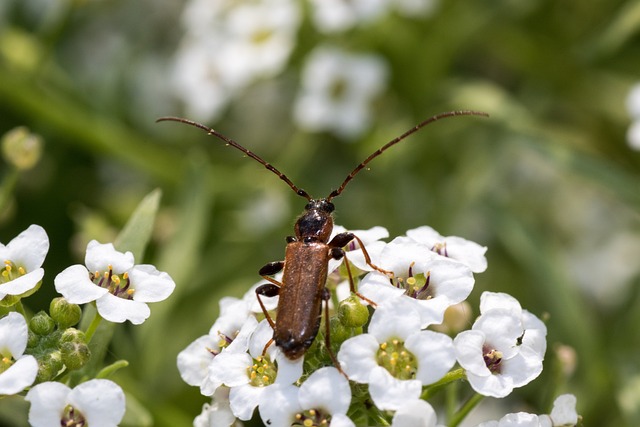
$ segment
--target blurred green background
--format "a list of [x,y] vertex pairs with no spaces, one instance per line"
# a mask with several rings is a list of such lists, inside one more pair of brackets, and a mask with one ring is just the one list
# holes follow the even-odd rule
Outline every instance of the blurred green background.
[[[392,9],[342,31],[319,31],[313,20],[313,3],[299,2],[300,19],[282,68],[237,87],[217,112],[196,117],[259,154],[316,197],[326,196],[366,155],[428,116],[455,108],[487,111],[492,118],[460,117],[433,124],[378,158],[336,200],[336,222],[352,230],[384,225],[394,237],[421,225],[430,225],[442,234],[462,236],[488,246],[489,270],[478,276],[470,301],[475,310],[482,291],[504,291],[516,296],[530,312],[547,317],[549,348],[542,377],[503,400],[486,399],[476,411],[483,421],[516,410],[545,411],[555,395],[570,391],[578,396],[578,410],[590,426],[640,426],[640,191],[640,155],[629,147],[625,136],[631,121],[625,104],[632,85],[640,83],[640,1],[504,0],[478,2],[442,1],[431,12],[409,16]],[[152,241],[144,260],[171,274],[178,286],[169,300],[151,305],[152,317],[140,327],[118,326],[109,355],[132,363],[115,378],[128,394],[127,425],[188,426],[207,399],[181,381],[175,363],[177,353],[209,329],[217,315],[219,297],[242,294],[258,280],[257,272],[266,262],[281,259],[295,217],[306,203],[261,166],[197,130],[174,123],[153,123],[161,115],[188,115],[191,109],[175,79],[176,59],[190,30],[182,10],[212,7],[213,2],[90,0],[4,0],[0,6],[0,135],[20,125],[43,137],[41,161],[10,186],[12,167],[5,159],[0,164],[0,180],[10,191],[0,212],[0,241],[6,243],[33,222],[47,229],[51,243],[42,290],[24,302],[30,311],[45,310],[54,294],[53,277],[69,265],[81,262],[88,239],[111,241],[142,198],[156,187],[164,194]],[[305,61],[314,48],[327,43],[355,53],[378,54],[387,64],[388,78],[370,106],[371,123],[356,137],[345,139],[329,131],[308,132],[291,119]],[[0,401],[1,425],[24,425],[25,405],[7,399]],[[193,69],[194,80],[204,72]]]

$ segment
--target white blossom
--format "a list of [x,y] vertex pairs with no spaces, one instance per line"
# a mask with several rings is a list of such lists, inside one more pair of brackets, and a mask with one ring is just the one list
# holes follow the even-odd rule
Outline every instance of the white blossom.
[[14,312],[10,312],[4,317],[0,319],[0,395],[9,395],[18,393],[23,390],[34,382],[38,372],[38,364],[36,360],[33,356],[24,354],[27,345],[28,337],[28,329],[26,321],[21,314]]
[[61,293],[70,303],[81,304],[96,301],[97,310],[102,317],[111,322],[121,323],[127,320],[134,324],[141,324],[150,316],[150,310],[147,303],[161,301],[167,298],[174,290],[175,284],[167,273],[158,271],[153,265],[134,265],[134,258],[131,252],[124,253],[117,251],[111,243],[101,244],[94,240],[88,243],[85,259],[85,265],[76,265],[69,267],[55,277],[54,282],[57,291]]
[[211,401],[213,402],[204,404],[200,415],[195,418],[193,424],[194,427],[241,427],[243,424],[234,417],[229,405],[229,389],[225,387],[220,387],[215,392]]
[[485,255],[487,248],[476,243],[457,236],[443,236],[429,226],[424,226],[407,231],[406,235],[417,242],[429,246],[431,250],[439,255],[456,260],[466,265],[475,273],[480,273],[485,271],[487,267],[487,261]]
[[446,335],[431,331],[421,330],[421,316],[408,301],[401,298],[396,298],[377,308],[372,317],[367,333],[350,338],[343,343],[337,356],[342,368],[352,381],[369,384],[369,393],[377,407],[384,410],[397,410],[409,400],[418,398],[423,385],[431,384],[442,378],[455,363],[455,357],[451,339]]
[[341,137],[349,139],[357,137],[369,127],[371,119],[370,106],[373,100],[384,88],[387,75],[387,65],[381,57],[371,54],[350,54],[338,48],[322,46],[317,48],[308,55],[302,74],[302,86],[294,107],[294,119],[299,126],[310,131],[330,131]]
[[231,389],[229,397],[231,410],[235,416],[241,420],[249,420],[256,407],[270,398],[271,388],[277,384],[291,385],[299,379],[302,373],[302,365],[304,358],[292,361],[285,357],[283,353],[273,344],[267,347],[264,355],[265,346],[269,343],[273,335],[273,330],[265,319],[258,326],[250,338],[248,352],[232,351],[231,349],[222,352],[214,358],[209,368],[211,378],[218,381]]
[[295,422],[302,426],[313,421],[313,425],[324,425],[323,420],[333,427],[354,427],[354,423],[346,416],[351,400],[351,391],[347,380],[335,367],[325,367],[319,369],[309,376],[299,388],[292,385],[279,384],[272,387],[270,398],[260,406],[259,410],[262,420],[271,427],[289,427]]
[[505,294],[499,294],[484,292],[481,298],[481,315],[474,323],[471,330],[462,332],[455,337],[454,342],[457,360],[466,372],[467,379],[474,390],[483,395],[501,398],[511,393],[513,389],[527,384],[538,376],[542,370],[542,362],[546,348],[546,328],[535,316],[521,309],[517,300]]
[[446,309],[450,306],[465,300],[473,289],[474,279],[470,269],[462,263],[438,256],[426,245],[417,243],[412,239],[405,237],[398,237],[384,247],[374,262],[378,267],[394,272],[394,278],[391,284],[387,275],[374,271],[365,276],[359,286],[359,292],[373,302],[380,303],[396,296],[401,296],[412,303],[421,316],[423,327],[433,324],[442,323]]
[[118,425],[124,416],[125,408],[125,397],[121,388],[112,381],[103,379],[95,379],[80,384],[72,389],[61,383],[55,382],[46,382],[36,385],[27,394],[25,399],[31,403],[29,414],[29,423],[34,427],[49,427],[65,425],[88,425],[92,427],[114,427]]
[[4,263],[0,275],[0,300],[8,295],[21,295],[35,288],[44,276],[44,271],[41,267],[49,249],[49,240],[45,231],[40,225],[31,225],[12,240],[6,245],[0,243],[0,261]]
[[213,324],[208,334],[200,337],[179,353],[177,359],[177,364],[181,377],[187,384],[200,387],[202,395],[211,396],[222,383],[218,380],[211,378],[209,367],[214,358],[223,351],[229,350],[242,352],[247,350],[249,336],[255,329],[258,323],[256,319],[250,313],[244,300],[230,297],[226,297],[220,300],[220,316]]

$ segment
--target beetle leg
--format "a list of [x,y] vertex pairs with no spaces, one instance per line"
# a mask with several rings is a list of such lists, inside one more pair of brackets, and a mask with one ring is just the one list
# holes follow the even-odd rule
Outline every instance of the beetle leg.
[[331,298],[331,294],[329,290],[325,287],[322,293],[322,299],[324,300],[324,304],[325,310],[324,309],[325,319],[325,345],[327,349],[329,355],[334,365],[343,376],[348,380],[349,380],[348,376],[344,373],[338,360],[333,351],[331,346],[330,335],[330,328],[329,305],[329,301]]
[[377,306],[377,304],[363,295],[356,291],[355,286],[354,280],[352,274],[348,259],[344,250],[340,249],[342,252],[342,256],[344,259],[344,264],[345,264],[348,276],[350,288],[350,291],[361,299],[365,301],[375,307]]
[[276,261],[268,263],[259,270],[259,275],[263,276],[270,276],[274,275],[279,272],[284,268],[284,261]]
[[280,287],[277,281],[267,276],[265,279],[270,280],[268,279],[274,280],[275,283],[271,283],[262,285],[257,287],[255,291],[258,302],[264,314],[266,319],[272,328],[275,329],[275,323],[269,314],[260,297],[261,296],[271,297],[275,296],[279,294]]
[[394,274],[392,271],[386,270],[372,263],[371,259],[366,249],[364,244],[361,239],[354,234],[351,233],[351,235],[359,244],[365,258],[365,263],[375,270],[388,276],[392,279],[394,278]]

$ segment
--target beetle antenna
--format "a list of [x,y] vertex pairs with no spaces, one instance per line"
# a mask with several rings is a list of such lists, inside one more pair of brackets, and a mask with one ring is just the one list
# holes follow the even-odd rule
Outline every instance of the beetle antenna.
[[468,110],[457,110],[438,114],[427,119],[390,141],[370,155],[362,162],[347,176],[338,189],[332,191],[326,201],[330,201],[341,194],[349,182],[364,168],[374,159],[388,149],[429,124],[444,118],[459,116],[479,116],[488,117],[489,115],[483,112]]
[[296,194],[305,198],[310,201],[312,198],[306,191],[298,187],[284,174],[272,165],[264,160],[256,154],[242,146],[238,143],[215,130],[205,125],[185,118],[175,117],[160,117],[155,122],[172,121],[182,123],[198,128],[221,140],[227,145],[229,145],[237,149],[264,166],[268,170],[274,173],[290,187]]

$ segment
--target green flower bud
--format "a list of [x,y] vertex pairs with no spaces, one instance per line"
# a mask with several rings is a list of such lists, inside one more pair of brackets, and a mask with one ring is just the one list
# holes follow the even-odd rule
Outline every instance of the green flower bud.
[[51,380],[57,375],[64,366],[62,360],[60,351],[55,351],[46,354],[37,359],[39,367],[38,372],[36,379],[36,383],[39,383]]
[[39,335],[44,336],[49,334],[53,331],[55,327],[55,323],[53,319],[44,311],[40,311],[30,320],[29,324],[29,328],[35,333]]
[[82,368],[90,359],[91,355],[88,345],[75,341],[69,341],[61,344],[60,351],[63,362],[69,370],[74,370]]
[[11,164],[19,170],[27,170],[32,168],[39,160],[41,156],[43,142],[40,136],[30,133],[26,127],[16,127],[5,134],[2,138],[1,143],[3,156],[7,162]]
[[54,321],[57,323],[60,329],[64,329],[77,324],[80,320],[82,312],[79,305],[70,303],[63,297],[58,297],[51,301],[49,312]]
[[32,348],[36,347],[39,343],[40,341],[40,337],[31,330],[29,328],[28,333],[27,349],[28,348]]
[[339,303],[338,311],[338,317],[343,326],[350,328],[354,328],[363,327],[367,322],[369,318],[369,312],[367,307],[361,303],[360,299],[357,295],[353,295]]
[[74,328],[67,328],[62,334],[59,341],[61,343],[73,342],[75,343],[86,344],[86,340],[85,333],[81,331]]

